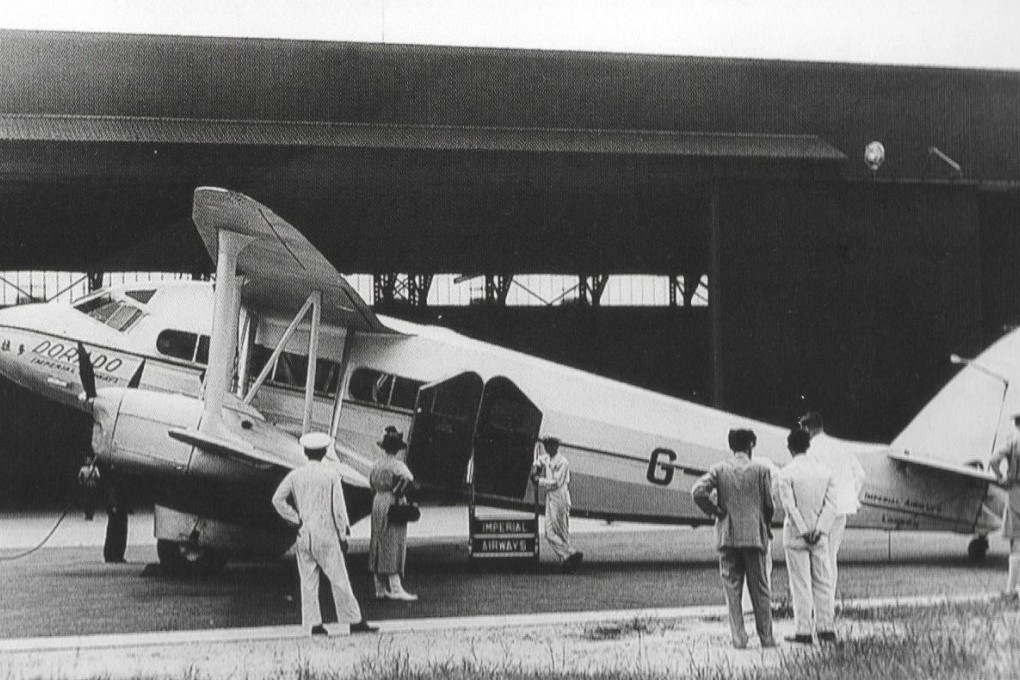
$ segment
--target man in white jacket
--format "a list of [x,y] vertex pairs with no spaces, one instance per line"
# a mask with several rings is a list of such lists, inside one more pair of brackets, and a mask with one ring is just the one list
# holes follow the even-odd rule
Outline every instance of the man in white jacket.
[[319,589],[320,573],[324,573],[330,581],[339,624],[348,624],[351,633],[374,632],[379,630],[366,622],[351,587],[343,553],[350,527],[341,480],[333,465],[322,462],[333,439],[323,433],[308,433],[300,439],[309,463],[288,473],[273,495],[272,502],[278,514],[288,523],[297,529],[296,556],[301,585],[302,625],[314,635],[326,635],[319,604]]
[[568,460],[559,452],[560,440],[554,437],[547,437],[541,441],[545,452],[539,455],[532,470],[532,478],[546,492],[545,501],[546,510],[545,517],[546,538],[560,561],[562,570],[569,573],[575,572],[584,554],[574,549],[570,543],[569,520],[571,501],[569,490],[570,476]]
[[793,459],[779,472],[778,492],[785,514],[783,539],[795,621],[796,635],[785,638],[790,642],[813,644],[813,632],[817,627],[819,641],[830,642],[835,640],[834,623],[834,610],[828,549],[828,536],[835,519],[835,483],[829,470],[812,457],[805,455],[811,439],[805,430],[793,430],[788,437],[788,446]]
[[865,480],[865,471],[855,455],[841,446],[840,442],[825,433],[822,416],[816,412],[809,412],[800,418],[801,427],[811,436],[809,456],[822,464],[831,472],[835,486],[835,508],[836,518],[828,537],[828,548],[833,596],[834,600],[838,575],[838,556],[848,515],[856,514],[860,507],[859,497]]

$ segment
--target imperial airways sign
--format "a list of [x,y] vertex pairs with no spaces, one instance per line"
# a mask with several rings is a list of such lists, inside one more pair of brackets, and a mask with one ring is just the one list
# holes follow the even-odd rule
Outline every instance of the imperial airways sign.
[[470,533],[469,552],[472,558],[537,558],[539,542],[538,537],[538,517],[485,519],[473,517],[470,520]]

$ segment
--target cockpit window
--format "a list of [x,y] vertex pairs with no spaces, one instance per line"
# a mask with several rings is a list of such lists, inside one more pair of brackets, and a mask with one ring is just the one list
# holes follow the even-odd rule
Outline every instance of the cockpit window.
[[95,297],[89,298],[75,305],[75,309],[104,324],[119,331],[125,331],[144,315],[143,311],[129,303],[113,298],[109,293]]
[[146,305],[156,293],[156,289],[146,289],[144,290],[130,290],[125,292],[126,295]]
[[111,314],[105,321],[107,325],[119,331],[124,331],[142,316],[142,312],[140,309],[126,305],[122,305]]

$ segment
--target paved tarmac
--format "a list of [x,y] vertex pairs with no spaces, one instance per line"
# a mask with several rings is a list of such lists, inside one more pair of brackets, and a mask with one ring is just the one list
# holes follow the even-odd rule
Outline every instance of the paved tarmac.
[[[44,548],[18,561],[3,560],[43,539],[57,515],[0,515],[0,638],[107,634],[296,625],[300,620],[297,573],[291,557],[268,563],[229,564],[223,572],[204,576],[166,576],[157,567],[150,515],[133,515],[127,565],[105,565],[100,554],[105,516],[86,523],[79,514],[68,517]],[[536,566],[508,570],[492,564],[472,564],[466,552],[466,514],[463,508],[426,508],[422,522],[411,527],[406,584],[422,598],[414,604],[372,601],[365,563],[368,523],[356,525],[348,569],[368,619],[385,620],[678,607],[722,604],[712,530],[574,521],[576,544],[587,555],[580,575],[561,574],[549,553]],[[1006,572],[1006,542],[993,535],[990,554],[982,563],[972,564],[965,555],[969,537],[944,534],[847,531],[838,594],[846,599],[997,593]],[[788,597],[780,541],[776,541],[775,600]]]

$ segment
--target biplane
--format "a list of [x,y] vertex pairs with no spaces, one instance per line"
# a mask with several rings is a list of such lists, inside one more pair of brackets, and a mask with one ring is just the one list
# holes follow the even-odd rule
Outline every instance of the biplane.
[[[452,499],[463,498],[467,483],[476,498],[500,507],[529,509],[534,501],[529,476],[538,439],[556,435],[571,462],[573,514],[584,517],[691,525],[709,524],[688,493],[697,474],[728,455],[727,430],[751,427],[759,437],[755,454],[785,464],[787,429],[645,390],[465,337],[450,330],[376,315],[328,260],[292,225],[248,196],[218,188],[199,188],[194,192],[193,220],[216,268],[215,283],[188,281],[131,284],[100,290],[73,303],[26,304],[0,311],[0,372],[30,390],[93,414],[92,444],[99,462],[119,484],[146,487],[155,501],[155,533],[160,561],[171,565],[188,560],[278,556],[293,542],[293,533],[275,515],[269,498],[285,472],[306,462],[297,437],[313,429],[331,433],[353,520],[370,513],[369,471],[380,452],[374,444],[387,424],[409,433],[406,460],[425,492]],[[1008,422],[1006,404],[1015,401],[1010,380],[1019,374],[1020,331],[1015,331],[969,362],[890,445],[839,441],[848,455],[856,455],[868,473],[859,511],[849,526],[891,530],[932,530],[974,535],[969,552],[977,558],[987,549],[986,535],[999,527],[1005,495],[982,465]]]

